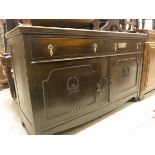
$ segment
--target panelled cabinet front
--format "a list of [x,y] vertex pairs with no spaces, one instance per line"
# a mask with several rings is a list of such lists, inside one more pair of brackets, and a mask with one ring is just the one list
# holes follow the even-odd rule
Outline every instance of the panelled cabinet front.
[[[59,62],[55,63],[54,62],[50,63],[33,64],[32,67],[36,74],[32,77],[33,79],[33,83],[37,86],[34,88],[41,91],[37,91],[36,95],[40,93],[39,98],[34,98],[37,104],[42,105],[41,116],[42,114],[41,125],[44,129],[48,128],[49,124],[53,126],[63,123],[78,116],[91,112],[93,110],[97,109],[99,105],[105,104],[108,100],[108,58],[97,58],[95,59],[89,59],[74,61],[68,61],[64,63]],[[36,84],[40,82],[40,85]],[[38,68],[39,65],[39,70]]]

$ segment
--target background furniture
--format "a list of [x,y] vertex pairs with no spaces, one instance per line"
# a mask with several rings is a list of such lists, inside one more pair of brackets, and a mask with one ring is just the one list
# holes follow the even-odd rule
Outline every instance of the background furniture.
[[8,82],[7,79],[6,75],[3,70],[2,66],[0,64],[0,84],[6,84]]
[[12,59],[15,76],[15,82],[19,109],[22,122],[29,134],[52,134],[80,125],[98,117],[114,109],[133,98],[137,99],[139,95],[139,89],[143,47],[146,35],[142,34],[137,34],[113,32],[104,32],[84,30],[57,28],[28,26],[19,26],[6,34],[8,44],[11,50]]
[[[14,84],[14,80],[12,76],[13,75],[11,61],[11,56],[9,52],[8,54],[8,49],[5,37],[6,29],[6,24],[5,20],[0,19],[0,35],[1,33],[0,38],[0,52],[1,50],[0,55],[0,85],[1,83],[4,84],[9,84],[9,86],[12,98],[15,99],[16,97],[15,87]],[[9,23],[8,26],[10,26]]]
[[100,30],[109,31],[114,31],[125,32],[123,29],[123,27],[125,23],[124,24],[125,21],[124,20],[116,19],[111,19],[107,20],[107,21],[100,29]]
[[0,56],[1,67],[2,66],[4,71],[6,75],[6,77],[4,78],[6,78],[9,85],[10,90],[12,98],[15,99],[16,99],[16,94],[14,82],[13,75],[12,66],[11,62],[11,58],[10,53],[6,54],[8,53],[4,53],[2,54],[4,55]]
[[[4,32],[2,28],[1,23],[0,24],[0,58],[4,52],[4,42],[3,37],[4,39],[3,35],[4,37]],[[7,79],[6,75],[2,67],[1,62],[0,63],[0,84],[7,84],[8,80],[7,82]]]
[[153,30],[138,30],[142,33],[148,34],[147,38],[147,42],[145,42],[145,46],[143,58],[142,77],[141,80],[140,99],[140,100],[144,99],[144,97],[155,90],[155,31]]

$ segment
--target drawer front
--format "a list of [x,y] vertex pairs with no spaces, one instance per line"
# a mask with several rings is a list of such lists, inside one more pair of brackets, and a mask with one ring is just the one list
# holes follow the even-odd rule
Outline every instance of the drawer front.
[[96,39],[92,38],[85,38],[87,39],[81,38],[32,38],[30,39],[31,47],[31,58],[32,60],[41,59],[60,59],[65,58],[80,57],[92,55],[92,56],[97,55],[105,54],[118,53],[133,52],[142,51],[143,49],[143,41],[138,40],[134,39],[104,39],[100,38]]
[[112,39],[108,41],[107,39],[106,44],[106,49],[110,51],[111,52],[117,53],[134,52],[138,52],[143,50],[144,42],[142,40],[130,39]]
[[93,55],[97,53],[95,52],[103,52],[104,50],[104,41],[100,39],[84,39],[66,38],[32,38],[31,41],[31,52],[32,59],[52,59],[63,58],[80,56]]

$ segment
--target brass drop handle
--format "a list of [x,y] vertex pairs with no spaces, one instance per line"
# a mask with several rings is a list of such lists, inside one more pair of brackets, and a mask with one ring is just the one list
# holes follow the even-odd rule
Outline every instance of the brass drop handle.
[[53,44],[48,44],[48,48],[50,52],[50,55],[53,56],[54,52],[53,51],[54,47]]
[[98,46],[97,43],[94,43],[93,45],[94,49],[94,53],[96,53],[97,47]]
[[104,78],[101,77],[98,82],[96,86],[96,90],[97,92],[102,90],[104,86],[107,87],[108,87],[108,79],[106,77]]
[[141,43],[137,43],[136,45],[137,47],[137,51],[139,47],[140,44],[141,46]]
[[113,82],[112,78],[111,80],[110,78],[110,84],[114,83]]
[[114,42],[113,47],[116,53],[118,47],[116,42],[115,44]]
[[119,43],[115,43],[114,42],[113,47],[116,53],[117,49],[122,49],[127,48],[127,42],[117,42]]

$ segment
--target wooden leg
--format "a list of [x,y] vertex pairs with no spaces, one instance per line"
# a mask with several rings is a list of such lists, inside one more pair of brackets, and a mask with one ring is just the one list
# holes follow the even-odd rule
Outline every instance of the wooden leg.
[[25,127],[25,125],[23,121],[21,121],[22,126]]
[[144,95],[140,95],[138,99],[140,101],[144,100]]
[[135,102],[138,102],[139,101],[139,97],[134,97]]

